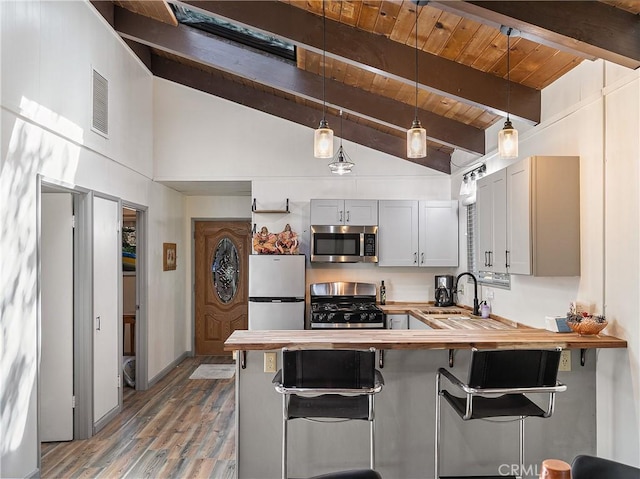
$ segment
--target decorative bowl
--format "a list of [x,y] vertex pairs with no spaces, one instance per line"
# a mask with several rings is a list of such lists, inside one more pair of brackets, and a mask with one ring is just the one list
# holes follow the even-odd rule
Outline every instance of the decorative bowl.
[[600,322],[590,317],[588,318],[583,318],[581,321],[567,320],[567,324],[571,330],[581,335],[596,335],[600,333],[609,323],[605,320]]

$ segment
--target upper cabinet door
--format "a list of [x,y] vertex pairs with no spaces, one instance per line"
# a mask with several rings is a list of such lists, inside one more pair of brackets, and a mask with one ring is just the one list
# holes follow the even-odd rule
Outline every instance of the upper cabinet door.
[[419,262],[421,266],[446,267],[458,267],[458,239],[458,201],[420,201],[419,233],[420,253]]
[[378,226],[378,200],[353,200],[331,199],[312,199],[310,203],[310,220],[312,225],[341,225],[364,226]]
[[330,199],[312,199],[310,202],[310,220],[312,225],[337,225],[344,224],[344,200]]
[[507,167],[507,227],[506,231],[507,251],[506,262],[509,274],[531,275],[531,220],[530,213],[531,209],[530,198],[530,159],[527,158]]
[[480,271],[485,271],[506,273],[506,174],[505,170],[500,170],[477,181],[477,222],[478,226],[477,249],[477,255],[478,267]]
[[418,227],[418,218],[419,214],[418,201],[410,200],[380,200],[379,205],[379,221],[378,240],[379,266],[418,266],[418,240],[419,236]]
[[344,200],[344,211],[345,225],[362,226],[378,226],[378,200]]

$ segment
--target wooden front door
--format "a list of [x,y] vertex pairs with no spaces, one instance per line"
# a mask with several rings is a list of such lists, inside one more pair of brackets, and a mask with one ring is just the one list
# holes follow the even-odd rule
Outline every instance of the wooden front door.
[[195,227],[195,355],[231,355],[223,350],[223,343],[235,329],[248,329],[248,257],[251,245],[251,234],[249,222],[237,221],[211,221],[205,222],[197,221]]

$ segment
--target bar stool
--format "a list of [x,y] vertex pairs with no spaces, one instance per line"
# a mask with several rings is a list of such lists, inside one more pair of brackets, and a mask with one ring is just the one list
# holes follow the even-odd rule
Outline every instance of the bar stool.
[[[435,478],[440,479],[440,454],[441,398],[445,399],[464,421],[500,417],[517,417],[519,424],[519,453],[520,475],[524,469],[524,421],[526,417],[550,417],[554,411],[555,393],[566,391],[566,386],[556,381],[561,350],[494,350],[480,351],[472,350],[467,383],[464,383],[444,368],[440,368],[436,375],[436,414],[435,437]],[[545,393],[549,395],[547,409],[543,410],[526,396],[525,393]],[[442,378],[447,379],[451,384],[464,393],[464,397],[455,396],[442,387]],[[519,476],[491,476],[495,477],[521,477]]]
[[287,429],[288,421],[296,419],[320,418],[342,420],[367,420],[370,425],[370,470],[375,469],[375,424],[374,395],[381,391],[384,384],[383,376],[375,367],[375,350],[289,350],[285,348],[282,352],[282,367],[273,379],[276,391],[282,394],[282,478],[287,479],[287,442],[288,438]]

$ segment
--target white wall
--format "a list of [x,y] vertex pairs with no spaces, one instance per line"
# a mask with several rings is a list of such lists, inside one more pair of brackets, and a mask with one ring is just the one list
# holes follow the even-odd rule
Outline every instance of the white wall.
[[[594,313],[605,313],[611,324],[604,332],[628,340],[627,350],[599,350],[598,355],[597,373],[598,405],[598,454],[607,457],[636,465],[640,464],[640,329],[637,313],[640,299],[639,252],[640,199],[638,193],[640,154],[640,117],[639,71],[632,71],[600,61],[585,62],[542,91],[542,124],[521,133],[519,158],[535,155],[579,155],[581,159],[581,276],[574,278],[539,278],[511,275],[511,290],[481,287],[483,298],[491,289],[495,296],[491,306],[494,313],[537,327],[544,327],[544,316],[566,313],[570,301],[576,300]],[[479,160],[486,162],[488,174],[518,160],[503,161],[492,152]],[[452,183],[452,191],[457,193],[461,179],[459,173]],[[495,128],[487,131],[487,142],[498,134]]]
[[[38,466],[37,409],[38,332],[37,259],[37,173],[51,181],[104,193],[147,207],[149,212],[149,296],[150,339],[163,342],[150,348],[149,378],[185,351],[183,328],[176,326],[184,320],[184,270],[162,274],[161,241],[183,241],[183,200],[180,194],[152,182],[152,77],[87,2],[5,1],[0,3],[2,61],[0,168],[0,293],[2,300],[0,324],[0,389],[2,409],[0,423],[0,477],[23,477],[33,474]],[[109,80],[110,96],[109,138],[105,138],[90,130],[91,71],[93,67]]]

